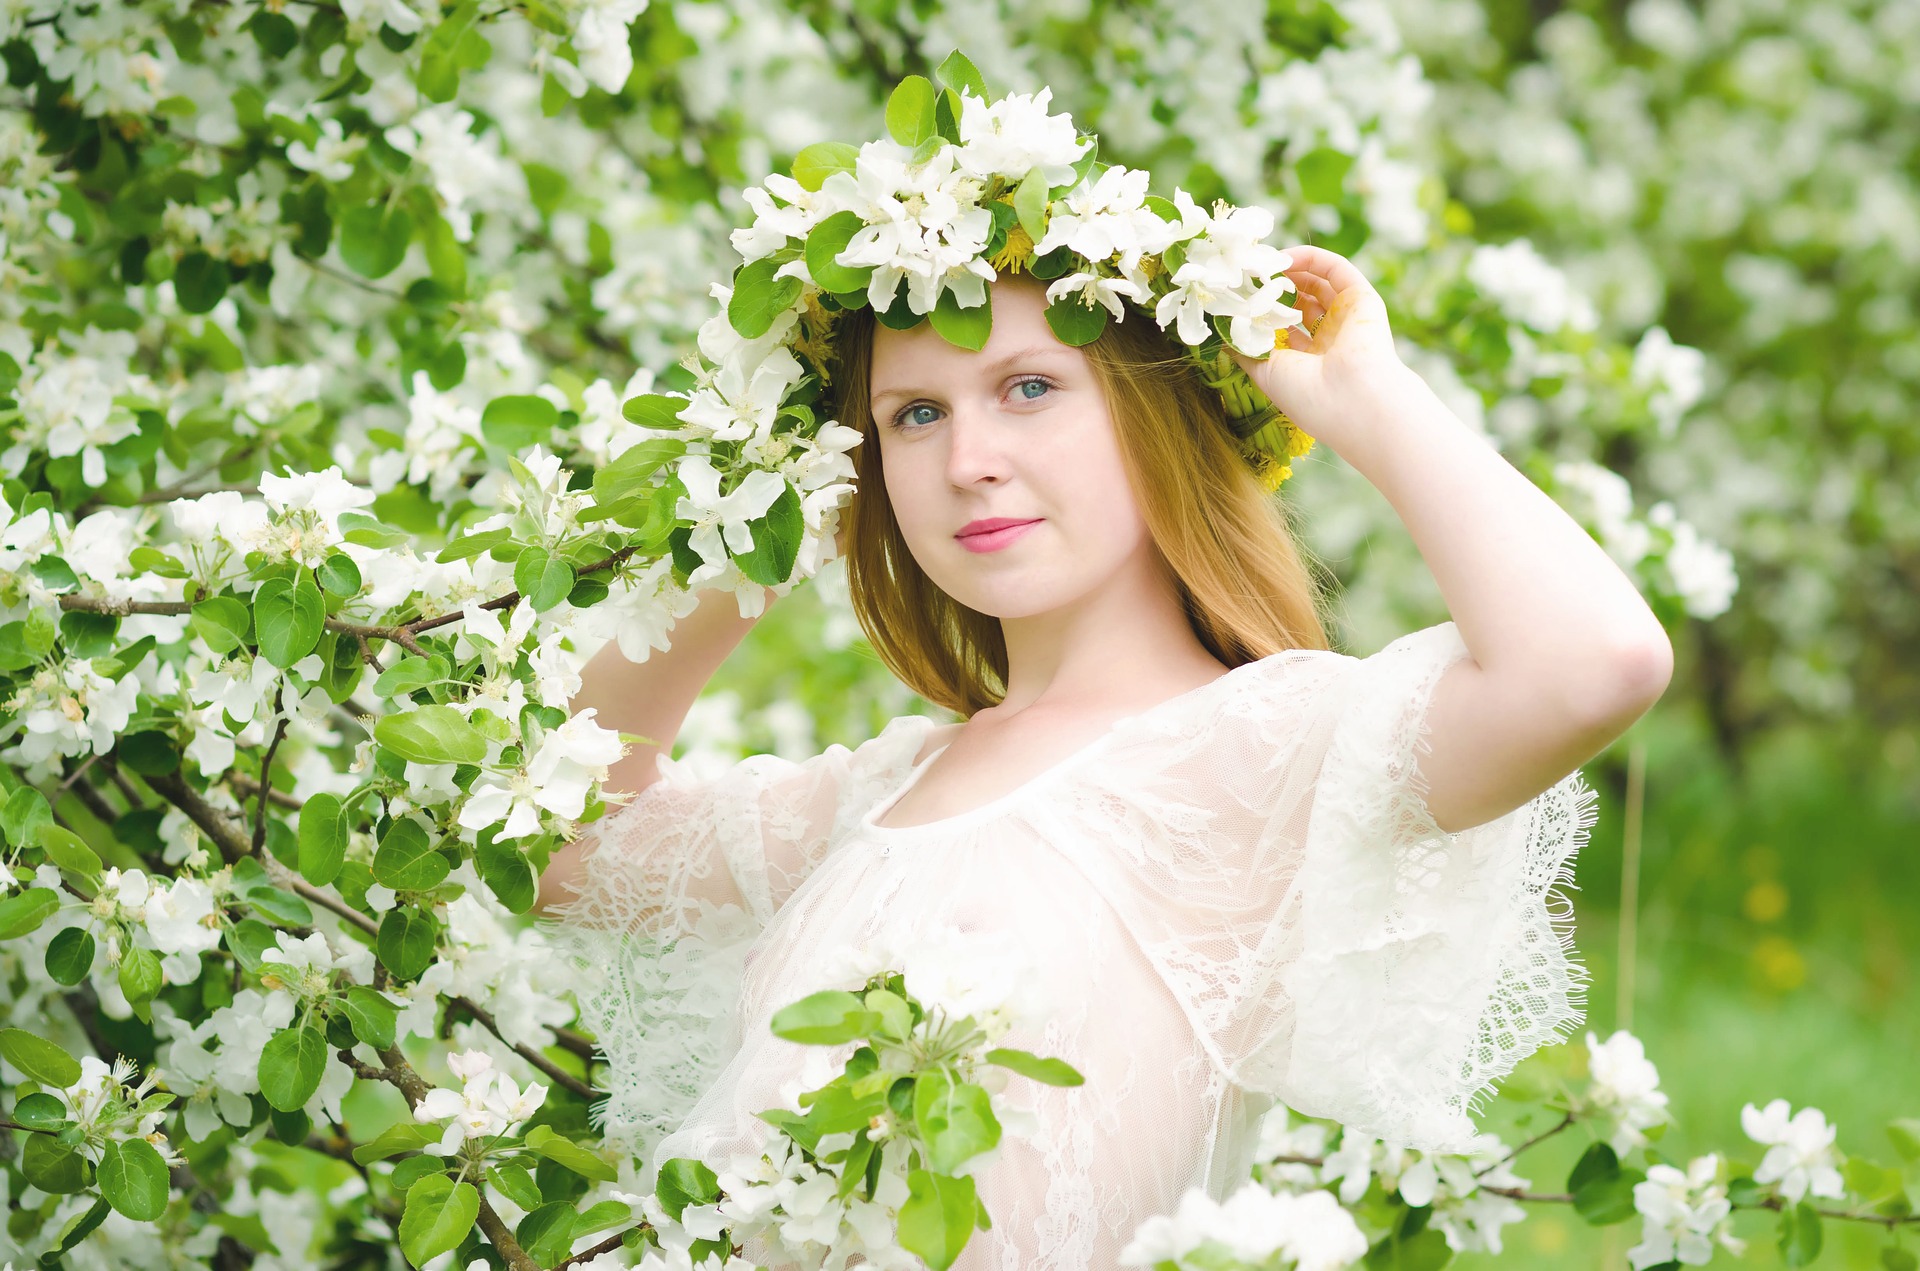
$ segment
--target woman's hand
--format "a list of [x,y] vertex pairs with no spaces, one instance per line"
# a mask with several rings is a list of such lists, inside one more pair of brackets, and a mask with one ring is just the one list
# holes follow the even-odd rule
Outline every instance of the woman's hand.
[[1298,289],[1294,304],[1304,314],[1304,327],[1289,328],[1269,358],[1254,359],[1232,350],[1232,355],[1254,382],[1303,432],[1338,449],[1343,429],[1354,427],[1356,402],[1391,386],[1400,376],[1410,373],[1397,354],[1384,302],[1373,286],[1346,257],[1312,245],[1285,248],[1293,263],[1284,273]]

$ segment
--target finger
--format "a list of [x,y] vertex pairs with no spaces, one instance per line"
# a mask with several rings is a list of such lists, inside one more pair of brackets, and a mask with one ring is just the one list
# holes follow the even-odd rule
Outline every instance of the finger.
[[1292,259],[1293,267],[1286,271],[1292,277],[1297,270],[1304,270],[1308,275],[1324,279],[1337,292],[1354,287],[1372,287],[1367,279],[1346,257],[1312,245],[1302,245],[1285,249]]
[[1328,280],[1310,274],[1302,277],[1299,291],[1302,296],[1311,297],[1324,308],[1330,308],[1338,292]]

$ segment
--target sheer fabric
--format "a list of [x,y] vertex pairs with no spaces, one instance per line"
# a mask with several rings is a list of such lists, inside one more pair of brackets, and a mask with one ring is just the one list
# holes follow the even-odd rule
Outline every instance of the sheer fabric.
[[1002,1043],[1064,1058],[1086,1074],[1085,1086],[1058,1090],[1014,1079],[1007,1096],[1034,1113],[1036,1132],[1007,1140],[977,1180],[995,1226],[976,1235],[957,1266],[964,1270],[1111,1267],[1136,1226],[1197,1184],[1220,1196],[1246,1176],[1257,1116],[1276,1101],[1392,1141],[1431,1150],[1464,1149],[1477,1101],[1522,1058],[1581,1022],[1584,970],[1573,958],[1570,904],[1558,892],[1593,819],[1594,796],[1577,770],[1514,812],[1451,835],[1432,822],[1418,765],[1434,685],[1467,651],[1450,621],[1404,636],[1367,659],[1311,649],[1280,652],[1114,724],[1096,741],[1004,796],[956,817],[907,828],[875,825],[927,766],[914,761],[935,721],[903,716],[855,751],[836,746],[803,763],[756,756],[711,783],[690,782],[667,760],[662,780],[592,827],[575,899],[545,925],[575,966],[581,1011],[609,1058],[604,1128],[630,1139],[648,1163],[690,1155],[717,1165],[759,1151],[768,1128],[755,1117],[826,1078],[833,1055],[773,1038],[766,1023],[776,1008],[846,978],[849,953],[941,932],[1021,953],[1043,1021]]

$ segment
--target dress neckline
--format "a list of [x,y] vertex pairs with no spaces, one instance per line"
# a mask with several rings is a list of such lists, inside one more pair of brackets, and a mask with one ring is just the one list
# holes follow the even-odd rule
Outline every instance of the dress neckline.
[[1251,668],[1280,658],[1290,662],[1299,656],[1325,656],[1331,651],[1308,649],[1288,649],[1229,669],[1214,679],[1110,722],[1097,736],[1004,793],[970,809],[946,817],[905,826],[888,826],[877,823],[915,786],[932,763],[952,745],[949,741],[911,767],[903,782],[865,811],[859,823],[862,831],[882,838],[956,829],[995,817],[1013,803],[1102,752],[1131,725],[1154,717],[1178,705],[1200,699]]

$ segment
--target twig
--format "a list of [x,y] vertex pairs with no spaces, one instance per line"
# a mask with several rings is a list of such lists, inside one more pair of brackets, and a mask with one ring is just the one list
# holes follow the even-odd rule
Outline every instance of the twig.
[[147,784],[158,794],[180,809],[213,840],[228,864],[235,863],[250,853],[248,839],[230,822],[222,811],[211,804],[178,773],[178,772],[147,777]]
[[[266,793],[270,802],[275,806],[297,811],[304,806],[303,801],[289,793],[275,789],[268,789]],[[231,771],[228,775],[229,781],[237,787],[243,796],[258,795],[262,788],[254,779],[236,771]]]
[[62,781],[55,794],[49,803],[57,802],[59,796],[83,776],[100,756],[98,751],[90,756]]
[[493,1014],[463,995],[449,998],[449,1004],[468,1013],[497,1038],[558,1084],[579,1096],[591,1100],[595,1092],[587,1083],[569,1073],[531,1047],[512,1042],[504,1036]]
[[[479,1200],[478,1222],[484,1234],[514,1271],[540,1271],[538,1263],[527,1254],[481,1192]],[[412,1067],[399,1047],[395,1045],[378,1051],[381,1061],[385,1066],[383,1079],[397,1086],[411,1109],[418,1106],[431,1087]],[[356,1070],[369,1067],[354,1060]]]
[[276,685],[273,709],[277,717],[274,734],[261,760],[258,797],[251,843],[251,851],[258,856],[263,846],[266,833],[267,794],[271,789],[271,773],[274,756],[287,731],[287,718],[281,711],[285,682],[283,678]]

